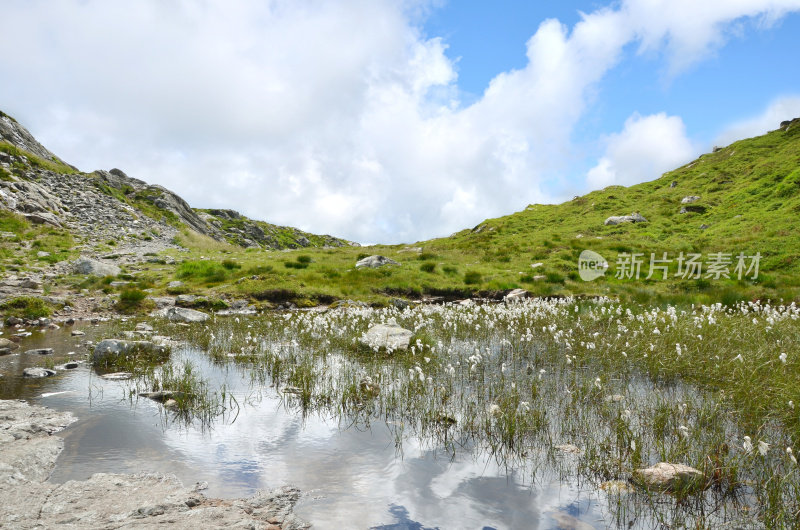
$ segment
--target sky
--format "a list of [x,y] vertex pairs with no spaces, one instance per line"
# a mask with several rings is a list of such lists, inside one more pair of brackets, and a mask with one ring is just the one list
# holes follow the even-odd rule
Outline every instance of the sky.
[[0,109],[23,123],[50,151],[84,171],[119,168],[131,176],[170,188],[196,207],[236,209],[249,217],[367,243],[407,243],[446,235],[536,203],[556,203],[598,188],[649,181],[720,145],[773,130],[784,120],[800,116],[800,0],[633,0],[576,2],[416,0],[138,0],[0,0]]

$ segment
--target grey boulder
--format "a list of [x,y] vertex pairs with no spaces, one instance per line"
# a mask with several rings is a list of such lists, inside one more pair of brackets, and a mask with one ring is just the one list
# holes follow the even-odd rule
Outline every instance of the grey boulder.
[[386,265],[396,265],[400,264],[396,261],[381,255],[372,255],[364,258],[358,261],[355,266],[357,268],[377,268]]
[[80,274],[100,276],[116,276],[121,273],[121,269],[116,265],[88,258],[82,258],[74,261],[74,266],[76,273]]
[[400,350],[407,350],[414,332],[403,328],[392,321],[386,324],[378,324],[373,326],[361,337],[360,342],[364,345],[373,349]]
[[695,202],[699,200],[701,196],[686,196],[681,200],[681,204],[690,204]]
[[209,319],[209,315],[200,311],[181,307],[170,307],[166,313],[166,318],[172,322],[195,323],[204,322]]
[[607,218],[604,223],[606,225],[616,225],[626,223],[637,223],[648,222],[648,220],[637,212],[631,213],[633,214],[622,216],[612,216]]

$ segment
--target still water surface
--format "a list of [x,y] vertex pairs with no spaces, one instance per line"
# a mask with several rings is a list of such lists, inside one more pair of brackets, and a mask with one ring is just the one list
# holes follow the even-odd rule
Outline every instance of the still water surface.
[[31,348],[54,347],[56,360],[84,357],[83,340],[101,340],[109,331],[102,326],[86,326],[84,337],[71,337],[69,330],[34,331],[15,354],[0,357],[0,399],[19,398],[55,409],[71,411],[79,420],[61,433],[66,444],[50,480],[57,483],[86,478],[96,472],[121,473],[146,472],[174,473],[187,485],[206,480],[208,497],[246,497],[258,490],[293,484],[307,493],[294,511],[317,528],[370,528],[393,529],[452,528],[602,528],[604,500],[599,493],[559,480],[557,473],[539,469],[533,485],[527,472],[498,465],[490,455],[475,455],[471,447],[461,448],[453,455],[438,447],[423,446],[414,436],[404,436],[400,450],[388,424],[374,420],[369,428],[344,425],[335,418],[314,415],[303,418],[300,413],[288,406],[273,387],[254,388],[248,373],[238,368],[214,365],[203,352],[190,349],[175,350],[172,362],[191,360],[213,387],[225,382],[241,405],[237,414],[208,427],[173,422],[158,403],[130,396],[130,382],[108,381],[97,376],[87,363],[43,381],[22,379],[22,368],[42,364],[42,356],[20,353]]

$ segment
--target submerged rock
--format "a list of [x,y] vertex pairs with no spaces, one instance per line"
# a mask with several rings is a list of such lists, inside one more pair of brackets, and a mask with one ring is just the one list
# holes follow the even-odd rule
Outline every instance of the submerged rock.
[[112,339],[105,339],[95,346],[92,356],[92,362],[94,365],[103,364],[112,364],[129,355],[140,354],[159,356],[165,356],[169,351],[166,347],[157,345],[149,341],[139,341]]
[[133,374],[129,372],[112,372],[114,373],[103,374],[100,376],[104,379],[111,380],[127,380],[132,378]]
[[638,469],[634,471],[633,476],[634,480],[650,490],[669,491],[687,491],[705,487],[705,476],[701,471],[686,465],[661,462],[650,467]]
[[566,454],[581,454],[584,452],[580,448],[572,444],[562,444],[560,445],[556,445],[554,448],[559,451]]
[[39,348],[37,349],[33,349],[25,351],[25,354],[31,354],[46,355],[53,354],[54,352],[55,351],[51,348]]
[[0,350],[5,349],[9,351],[15,350],[19,348],[19,344],[13,341],[6,338],[0,338]]
[[357,268],[375,268],[380,267],[386,265],[396,265],[400,264],[396,261],[381,255],[373,255],[364,258],[358,261],[355,266]]
[[380,324],[372,326],[360,339],[360,343],[374,349],[401,350],[407,350],[414,332],[403,328],[393,322],[385,324]]

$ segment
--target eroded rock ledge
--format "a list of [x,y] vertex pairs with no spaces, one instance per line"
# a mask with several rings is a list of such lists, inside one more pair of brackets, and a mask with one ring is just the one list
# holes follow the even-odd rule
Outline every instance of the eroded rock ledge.
[[87,480],[54,484],[46,482],[63,447],[62,438],[53,435],[74,421],[74,416],[16,400],[0,400],[0,523],[0,527],[27,529],[56,527],[89,529],[100,528],[174,528],[178,529],[225,528],[284,530],[304,529],[310,527],[291,512],[301,493],[294,487],[285,487],[267,492],[259,492],[249,499],[208,499],[201,493],[202,485],[186,489],[174,475],[154,474],[96,474]]

